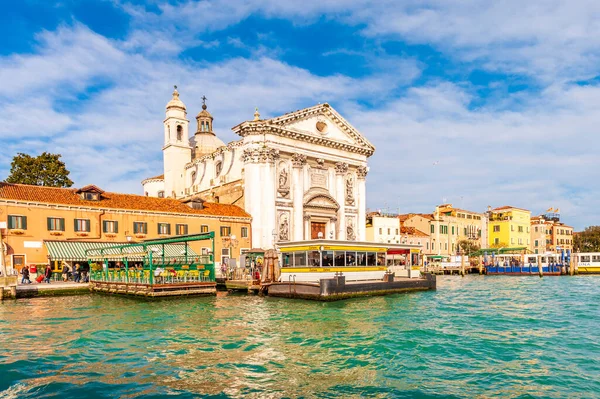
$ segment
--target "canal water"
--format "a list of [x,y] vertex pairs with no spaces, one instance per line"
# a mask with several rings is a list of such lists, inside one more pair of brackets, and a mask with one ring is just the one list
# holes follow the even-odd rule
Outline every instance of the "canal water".
[[368,298],[326,303],[235,295],[222,297],[168,300],[149,302],[98,295],[5,301],[0,307],[0,398],[194,398],[198,397],[231,398],[314,398],[476,398],[600,398],[600,277],[440,277],[437,291]]

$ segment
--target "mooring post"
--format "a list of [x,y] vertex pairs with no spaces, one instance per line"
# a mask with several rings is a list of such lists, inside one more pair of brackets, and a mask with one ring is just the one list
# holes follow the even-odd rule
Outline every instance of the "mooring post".
[[0,300],[1,302],[4,298],[4,287],[0,287]]
[[16,299],[17,297],[17,287],[15,286],[11,286],[11,294],[13,299]]
[[540,278],[544,277],[543,276],[543,266],[541,262],[539,263],[538,264],[538,270]]

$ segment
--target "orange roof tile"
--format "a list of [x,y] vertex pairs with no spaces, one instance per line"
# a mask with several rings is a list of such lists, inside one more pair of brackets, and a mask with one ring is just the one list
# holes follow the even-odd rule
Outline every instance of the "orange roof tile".
[[416,236],[425,237],[429,237],[429,235],[419,230],[414,227],[408,227],[402,226],[401,229],[401,234],[413,235]]
[[234,205],[205,202],[204,209],[194,209],[176,199],[151,197],[138,195],[107,192],[102,193],[99,201],[84,200],[76,193],[77,189],[48,187],[5,183],[0,181],[0,199],[77,206],[105,209],[117,209],[175,213],[191,214],[213,216],[224,216],[250,218],[251,216],[241,208]]

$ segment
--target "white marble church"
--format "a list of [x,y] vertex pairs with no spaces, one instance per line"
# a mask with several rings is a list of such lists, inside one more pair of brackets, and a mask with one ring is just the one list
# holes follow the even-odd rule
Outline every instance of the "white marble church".
[[172,99],[167,103],[164,124],[164,175],[147,179],[142,182],[146,195],[191,199],[198,198],[208,201],[236,204],[244,208],[252,217],[252,244],[254,248],[272,249],[275,241],[279,242],[321,239],[365,241],[365,227],[367,158],[374,153],[375,147],[327,103],[300,110],[269,119],[261,119],[257,109],[253,120],[242,122],[231,129],[242,138],[226,145],[213,133],[213,118],[204,104],[196,117],[195,133],[190,137],[186,108],[175,88]]

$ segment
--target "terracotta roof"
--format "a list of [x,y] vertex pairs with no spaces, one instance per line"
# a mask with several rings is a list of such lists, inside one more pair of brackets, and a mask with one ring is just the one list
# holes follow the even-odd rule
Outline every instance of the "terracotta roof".
[[164,174],[160,174],[162,175],[159,175],[152,177],[147,178],[142,181],[151,180],[164,180]]
[[413,235],[416,236],[425,237],[429,237],[429,235],[419,230],[414,227],[408,227],[402,226],[401,229],[401,234]]
[[15,184],[0,182],[0,199],[77,206],[105,209],[116,209],[178,213],[217,216],[225,216],[250,218],[251,216],[238,206],[233,205],[205,202],[204,209],[193,209],[176,199],[151,197],[138,195],[103,192],[99,201],[84,200],[76,193],[77,189],[65,188],[57,188],[38,186]]
[[502,210],[515,209],[524,211],[529,212],[531,211],[525,209],[511,206],[503,206],[501,207],[496,208],[492,209],[495,211]]
[[408,214],[402,214],[398,215],[398,219],[399,218],[401,223],[414,216],[419,216],[430,220],[434,220],[433,214],[424,214],[414,213],[410,213]]

